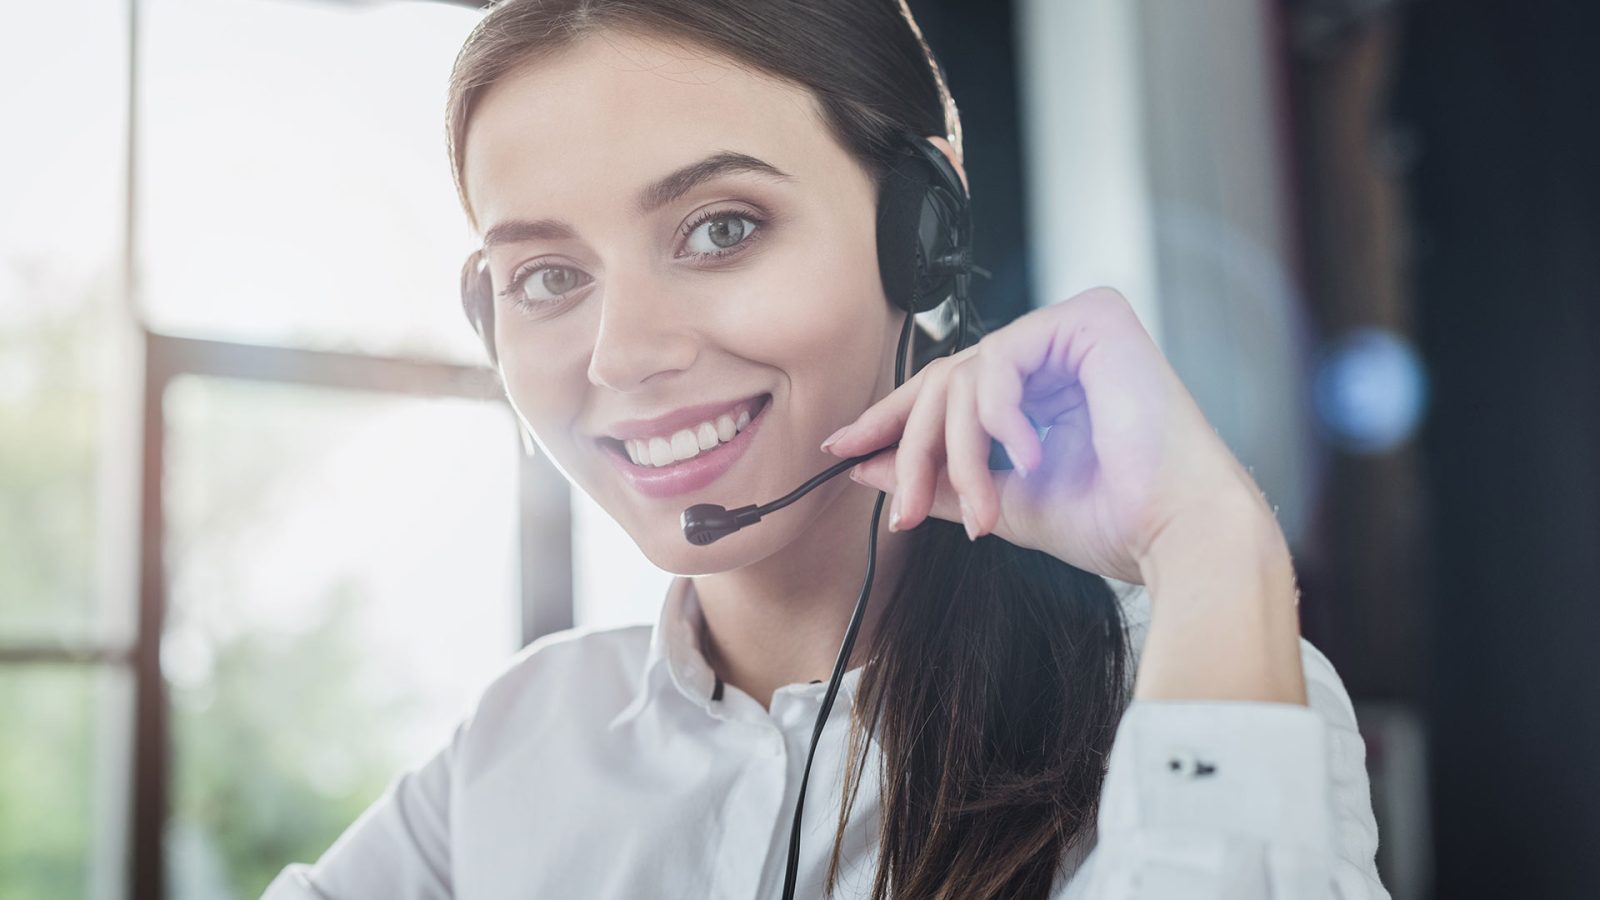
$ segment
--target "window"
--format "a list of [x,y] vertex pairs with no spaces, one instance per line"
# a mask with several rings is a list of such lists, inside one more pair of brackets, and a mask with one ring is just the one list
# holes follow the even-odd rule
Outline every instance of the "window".
[[366,393],[183,375],[166,388],[165,514],[168,600],[162,663],[172,705],[172,806],[167,828],[169,897],[257,896],[286,860],[314,860],[402,769],[419,764],[444,742],[479,690],[518,646],[517,585],[518,444],[510,416],[486,401]]
[[127,662],[134,607],[131,592],[106,589],[117,560],[102,528],[117,511],[116,458],[108,438],[118,419],[113,336],[106,323],[117,310],[125,123],[127,16],[120,0],[65,0],[53,3],[7,4],[0,17],[0,119],[7,123],[8,139],[0,144],[0,385],[0,781],[0,896],[13,899],[120,896],[133,687]]
[[448,66],[478,14],[465,5],[413,2],[358,4],[293,0],[69,0],[6,6],[0,14],[0,79],[0,114],[30,137],[0,145],[0,465],[0,793],[0,897],[59,898],[256,897],[285,862],[314,859],[399,772],[442,746],[480,688],[522,643],[573,624],[572,524],[565,482],[542,460],[522,456],[514,417],[459,310],[454,278],[471,239],[453,194],[441,133]]
[[137,223],[141,271],[139,302],[154,331],[259,343],[446,359],[476,365],[484,353],[459,310],[457,276],[472,243],[449,174],[443,131],[446,83],[453,58],[478,15],[473,10],[436,3],[398,2],[359,4],[278,0],[141,0]]

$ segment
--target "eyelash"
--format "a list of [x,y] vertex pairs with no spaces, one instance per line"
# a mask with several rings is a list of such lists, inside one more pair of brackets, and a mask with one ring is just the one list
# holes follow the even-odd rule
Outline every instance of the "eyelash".
[[[705,223],[723,218],[741,218],[753,224],[754,228],[749,236],[728,248],[718,251],[694,254],[703,259],[718,259],[742,252],[764,233],[768,219],[742,209],[727,208],[712,210],[702,213],[680,230],[680,238],[686,239]],[[499,292],[500,296],[520,306],[537,307],[552,305],[558,301],[528,301],[521,290],[528,279],[547,269],[571,267],[548,263],[535,265],[517,270],[503,289]],[[588,285],[581,285],[569,294]]]

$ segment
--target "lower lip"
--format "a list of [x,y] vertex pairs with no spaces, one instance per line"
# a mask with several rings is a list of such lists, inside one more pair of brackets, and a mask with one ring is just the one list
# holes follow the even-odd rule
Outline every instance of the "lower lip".
[[664,498],[689,493],[709,486],[735,464],[748,448],[774,401],[769,396],[756,416],[731,441],[723,443],[688,460],[661,467],[647,467],[634,464],[622,448],[609,444],[602,445],[605,454],[628,482],[641,493],[651,497]]

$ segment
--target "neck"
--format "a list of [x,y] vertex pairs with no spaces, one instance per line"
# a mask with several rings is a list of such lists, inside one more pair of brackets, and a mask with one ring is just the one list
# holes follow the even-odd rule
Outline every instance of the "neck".
[[[773,691],[787,684],[829,680],[858,600],[867,564],[867,530],[877,492],[840,476],[842,482],[818,518],[780,552],[735,570],[693,578],[705,619],[706,660],[726,684],[740,688],[768,708]],[[867,659],[881,611],[901,571],[911,534],[887,531],[887,508],[880,519],[874,583],[847,669],[859,666]]]

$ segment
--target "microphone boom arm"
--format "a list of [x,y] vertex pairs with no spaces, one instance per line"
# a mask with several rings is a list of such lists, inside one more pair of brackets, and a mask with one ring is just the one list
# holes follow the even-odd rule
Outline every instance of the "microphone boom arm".
[[687,540],[697,546],[707,545],[742,528],[760,521],[764,515],[781,509],[791,504],[830,479],[864,461],[899,445],[895,442],[873,451],[843,460],[831,466],[782,497],[763,505],[751,505],[731,510],[717,504],[696,504],[685,509],[681,515],[681,527]]

